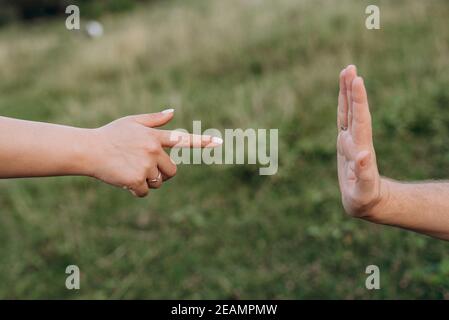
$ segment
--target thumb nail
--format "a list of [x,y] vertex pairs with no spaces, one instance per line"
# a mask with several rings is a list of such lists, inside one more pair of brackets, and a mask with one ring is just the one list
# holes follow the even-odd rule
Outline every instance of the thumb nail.
[[172,108],[164,110],[160,113],[165,114],[169,114],[174,112],[174,109]]

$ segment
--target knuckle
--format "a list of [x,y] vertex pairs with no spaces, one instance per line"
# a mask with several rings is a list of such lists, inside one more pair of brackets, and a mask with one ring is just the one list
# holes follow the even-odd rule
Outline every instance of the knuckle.
[[171,169],[166,171],[165,174],[165,180],[171,179],[173,177],[177,174],[177,167],[175,166]]
[[150,193],[148,192],[150,191],[146,190],[140,194],[139,197],[141,198],[145,197]]
[[161,146],[159,142],[154,140],[151,140],[147,143],[146,148],[147,152],[151,154],[156,154],[160,152],[161,148]]
[[131,188],[135,187],[136,183],[135,184],[136,180],[131,177],[129,177],[125,179],[123,184],[128,188]]
[[157,182],[155,183],[151,183],[150,187],[153,189],[159,189],[162,185],[162,183],[161,182]]
[[130,179],[129,184],[132,188],[137,188],[139,187],[145,182],[146,178],[142,175],[136,175],[136,176]]
[[139,198],[143,198],[147,196],[148,195],[148,191],[144,191],[144,192],[137,193],[136,197],[137,196]]
[[[153,161],[148,161],[143,163],[142,168],[145,173],[150,171],[154,166],[155,165],[151,162]],[[141,174],[143,174],[142,172]]]

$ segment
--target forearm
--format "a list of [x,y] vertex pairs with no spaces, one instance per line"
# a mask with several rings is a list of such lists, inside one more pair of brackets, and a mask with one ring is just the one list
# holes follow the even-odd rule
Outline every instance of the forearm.
[[396,226],[447,240],[449,240],[449,182],[404,183],[382,178],[381,187],[383,199],[367,220],[378,223]]
[[0,117],[0,178],[32,177],[43,176],[78,175],[89,175],[88,155],[91,148],[92,140],[92,130],[45,123],[19,120],[4,117]]

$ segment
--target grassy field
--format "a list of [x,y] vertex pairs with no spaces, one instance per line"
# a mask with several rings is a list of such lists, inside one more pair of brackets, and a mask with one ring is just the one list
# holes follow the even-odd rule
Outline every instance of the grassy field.
[[[89,127],[99,126],[124,115],[162,110],[168,106],[176,108],[176,118],[168,127],[191,129],[192,120],[203,120],[203,128],[279,128],[279,174],[259,177],[257,165],[181,166],[177,177],[144,199],[135,199],[127,193],[86,178],[75,177],[0,181],[0,298],[325,298],[449,298],[449,252],[447,243],[389,227],[377,226],[347,217],[340,204],[335,157],[337,80],[340,69],[350,63],[357,64],[368,88],[373,115],[375,139],[381,173],[397,179],[441,179],[449,177],[449,4],[444,0],[376,1],[234,0],[184,1],[160,1],[125,14],[102,17],[107,34],[96,41],[65,29],[63,19],[31,25],[14,25],[0,29],[0,115]],[[382,30],[370,31],[365,28],[365,7],[373,2],[380,5]],[[72,292],[65,288],[65,267],[72,263],[81,267],[81,290]],[[365,290],[365,268],[374,263],[381,269],[381,291]]]

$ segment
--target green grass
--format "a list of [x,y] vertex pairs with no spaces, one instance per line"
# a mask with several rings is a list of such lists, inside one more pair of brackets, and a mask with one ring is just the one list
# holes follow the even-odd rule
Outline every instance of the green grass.
[[[140,7],[129,14],[104,16],[106,35],[95,41],[64,29],[64,20],[28,26],[10,26],[0,30],[0,115],[90,127],[99,126],[123,115],[162,110],[168,105],[176,109],[176,116],[169,128],[191,128],[193,120],[203,120],[203,128],[279,128],[280,167],[276,176],[259,176],[255,165],[180,166],[177,177],[143,200],[93,180],[75,177],[0,181],[0,298],[421,298],[449,298],[449,254],[447,243],[390,227],[378,226],[347,217],[340,204],[335,157],[337,80],[340,69],[350,63],[357,64],[367,84],[371,104],[376,145],[381,173],[397,179],[441,179],[449,177],[449,30],[448,26],[449,4],[444,1],[375,1],[381,8],[381,31],[365,30],[365,7],[374,1],[314,1],[297,0],[263,1],[212,0],[208,1],[166,1]],[[65,290],[65,266],[76,263],[81,269],[81,291]],[[381,291],[365,290],[365,267],[371,263],[381,267]]]

